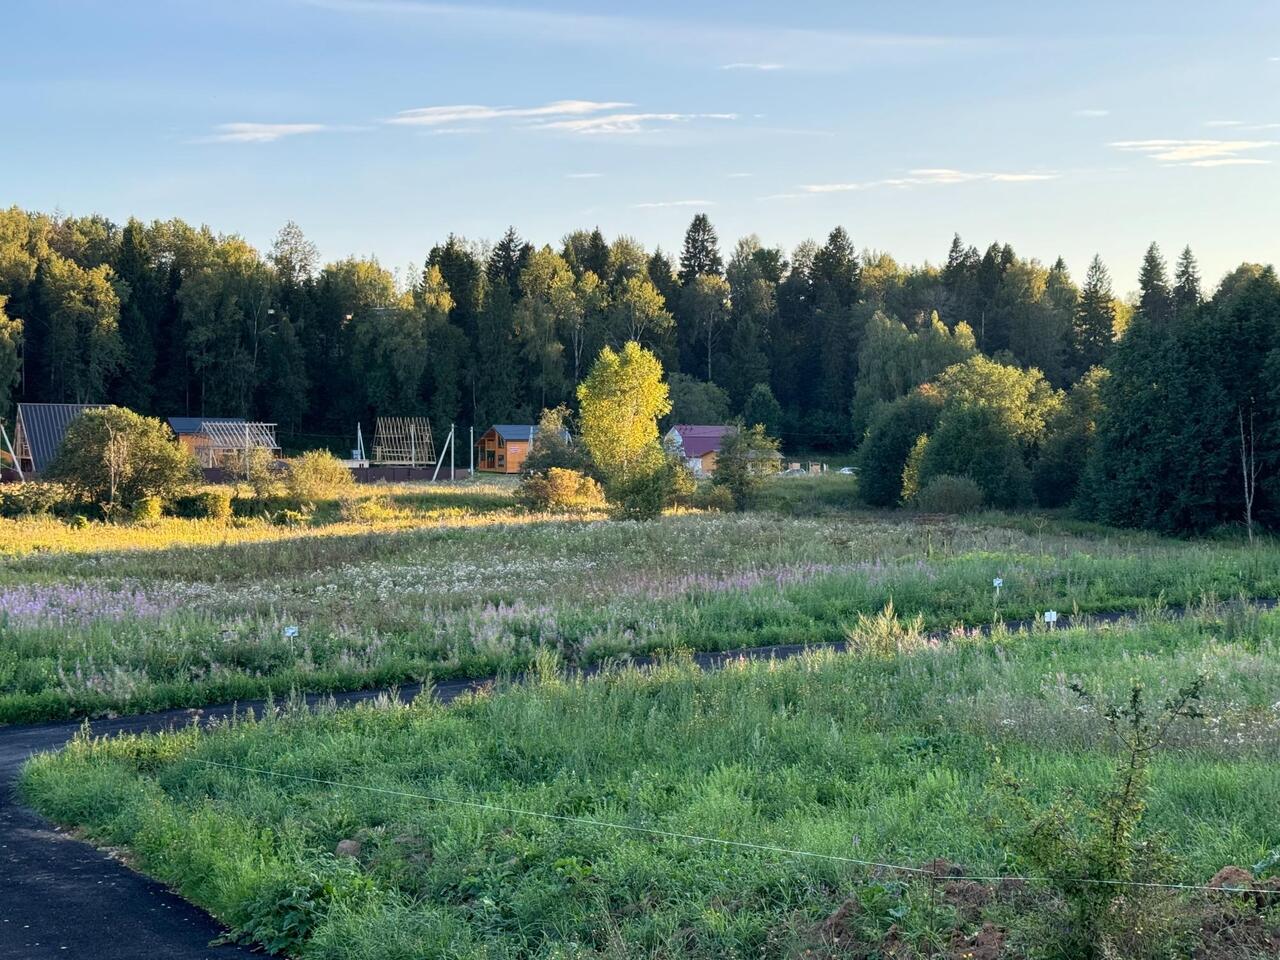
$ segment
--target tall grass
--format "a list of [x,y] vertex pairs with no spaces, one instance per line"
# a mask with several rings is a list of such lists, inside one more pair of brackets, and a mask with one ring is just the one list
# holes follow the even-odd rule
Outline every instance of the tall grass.
[[[981,871],[1005,872],[1019,867],[989,830],[993,748],[1040,804],[1068,789],[1089,794],[1109,778],[1108,745],[1069,687],[1078,680],[1105,700],[1122,694],[1136,676],[1157,696],[1204,672],[1211,717],[1184,725],[1154,759],[1148,827],[1169,834],[1180,880],[1204,881],[1224,863],[1255,863],[1280,843],[1280,675],[1275,614],[1256,613],[1258,630],[1246,629],[1210,605],[1183,623],[1159,619],[1105,628],[957,636],[938,646],[874,657],[817,653],[786,663],[737,663],[709,675],[674,655],[652,670],[616,669],[590,681],[563,676],[560,662],[543,654],[529,684],[486,691],[446,708],[425,698],[408,707],[385,703],[339,712],[294,710],[217,729],[105,741],[81,738],[62,753],[33,759],[24,773],[24,794],[48,815],[131,851],[143,868],[257,938],[276,934],[307,896],[302,934],[284,945],[300,956],[330,958],[417,957],[518,958],[654,956],[700,958],[784,956],[853,892],[894,878],[857,865],[599,827],[595,821],[876,861],[914,865],[939,855]],[[895,922],[908,931],[927,922],[927,903],[894,898]],[[343,838],[361,842],[356,860],[331,855]],[[1044,955],[1048,943],[1022,942],[1025,955]]]

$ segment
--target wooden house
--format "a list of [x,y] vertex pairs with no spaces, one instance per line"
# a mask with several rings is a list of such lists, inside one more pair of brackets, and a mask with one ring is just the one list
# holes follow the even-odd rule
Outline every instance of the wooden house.
[[534,425],[497,424],[484,433],[476,442],[476,469],[483,472],[509,474],[517,474],[522,471],[524,462],[528,455],[533,438],[538,428]]
[[733,427],[721,425],[699,425],[679,424],[672,427],[663,438],[664,446],[682,458],[695,477],[707,477],[714,474],[717,456],[724,437],[733,432]]

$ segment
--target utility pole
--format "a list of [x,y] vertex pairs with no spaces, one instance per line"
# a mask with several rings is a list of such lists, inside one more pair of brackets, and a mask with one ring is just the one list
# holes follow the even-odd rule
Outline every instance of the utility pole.
[[469,476],[474,477],[475,470],[474,461],[474,426],[469,427]]

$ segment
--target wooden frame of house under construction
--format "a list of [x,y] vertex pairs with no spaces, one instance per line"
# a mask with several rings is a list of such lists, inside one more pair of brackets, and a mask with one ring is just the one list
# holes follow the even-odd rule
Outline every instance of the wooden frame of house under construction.
[[378,417],[376,421],[371,460],[373,464],[417,467],[435,463],[436,456],[430,423],[426,417]]
[[265,449],[274,457],[279,455],[280,447],[277,441],[275,423],[219,420],[204,420],[194,442],[189,447],[204,468],[236,468],[241,467],[248,452],[257,449]]

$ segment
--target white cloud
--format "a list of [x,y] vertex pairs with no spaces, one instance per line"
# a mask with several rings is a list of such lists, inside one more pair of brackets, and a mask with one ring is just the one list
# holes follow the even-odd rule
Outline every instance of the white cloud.
[[[1121,151],[1138,153],[1167,165],[1210,166],[1233,165],[1221,162],[1253,159],[1240,157],[1239,154],[1271,148],[1277,145],[1277,141],[1267,140],[1168,139],[1153,139],[1149,140],[1122,141],[1112,142],[1110,146]],[[1254,163],[1268,163],[1266,159],[1254,159]]]
[[565,174],[565,179],[591,179],[602,178],[604,174],[597,172],[582,172],[578,173],[571,173]]
[[657,201],[637,203],[632,205],[632,209],[648,209],[677,207],[710,206],[714,205],[714,201],[702,200],[690,200]]
[[1234,157],[1226,158],[1197,160],[1183,165],[1197,167],[1212,167],[1246,165],[1264,165],[1271,162],[1260,158]]
[[286,137],[319,132],[328,129],[327,125],[314,123],[274,123],[237,122],[217,125],[217,133],[201,139],[205,142],[261,143],[272,142]]
[[1245,125],[1245,121],[1239,120],[1228,119],[1226,120],[1212,120],[1206,121],[1205,125],[1209,127],[1240,127]]
[[[948,185],[979,182],[1015,183],[1045,181],[1058,178],[1059,174],[1051,172],[970,172],[947,168],[923,168],[909,170],[906,176],[868,181],[801,185],[800,189],[807,194],[815,194],[859,191],[884,187],[903,187],[937,185]],[[775,199],[794,195],[775,195]]]
[[1096,118],[1105,117],[1110,115],[1110,110],[1098,108],[1084,108],[1073,111],[1074,116],[1085,118]]
[[733,172],[726,175],[730,179],[739,179],[750,178],[754,176],[754,173],[744,172]]
[[425,107],[402,111],[385,121],[390,124],[432,126],[466,122],[479,122],[512,118],[518,119],[577,116],[632,106],[628,102],[600,102],[585,100],[561,100],[538,106],[521,108],[505,106],[472,105],[468,104]]
[[784,65],[780,63],[768,62],[735,62],[722,65],[720,70],[776,71],[784,69]]
[[584,134],[631,134],[647,132],[664,125],[686,123],[696,120],[736,120],[738,115],[729,113],[616,113],[601,116],[554,120],[537,124],[538,128]]

